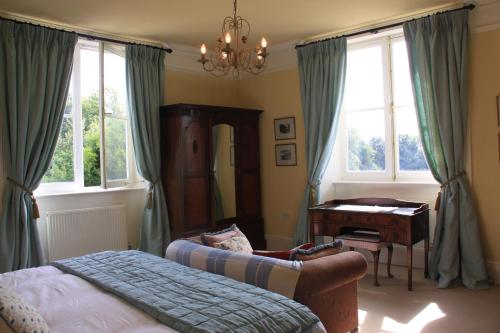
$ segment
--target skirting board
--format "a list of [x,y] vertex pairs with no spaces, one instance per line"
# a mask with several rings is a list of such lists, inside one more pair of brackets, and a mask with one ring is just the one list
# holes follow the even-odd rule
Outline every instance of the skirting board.
[[[293,248],[293,238],[266,234],[267,245],[269,250],[284,250]],[[392,264],[400,266],[406,266],[406,247],[395,244],[393,253]],[[419,243],[413,247],[413,267],[424,269],[424,252],[423,243]],[[500,262],[487,261],[487,269],[490,277],[496,284],[500,284]],[[380,257],[380,263],[387,263],[387,250],[382,250]],[[357,250],[362,253],[369,262],[373,261],[373,257],[368,251],[362,250]]]
[[492,279],[495,283],[496,284],[500,284],[500,262],[488,261],[487,264],[487,268],[490,279]]

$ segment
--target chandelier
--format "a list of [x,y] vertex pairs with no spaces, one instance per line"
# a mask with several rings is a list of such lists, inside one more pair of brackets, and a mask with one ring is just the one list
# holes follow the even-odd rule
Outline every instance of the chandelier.
[[[201,58],[197,60],[202,64],[204,70],[215,76],[222,76],[227,75],[230,71],[235,79],[239,78],[241,71],[247,72],[256,75],[261,73],[264,69],[267,54],[267,42],[265,38],[262,38],[260,43],[253,49],[246,47],[250,30],[250,25],[248,21],[237,14],[237,0],[233,0],[233,16],[228,16],[224,18],[222,28],[222,36],[218,38],[216,47],[211,54],[207,54],[207,49],[204,43],[201,47]],[[236,41],[231,45],[232,40]]]

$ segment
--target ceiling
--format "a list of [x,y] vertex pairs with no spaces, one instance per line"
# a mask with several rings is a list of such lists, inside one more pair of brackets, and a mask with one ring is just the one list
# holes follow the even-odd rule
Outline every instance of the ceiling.
[[[1,0],[0,11],[11,13],[89,29],[96,32],[132,37],[165,43],[173,43],[198,46],[203,42],[213,46],[220,32],[222,21],[224,17],[232,14],[232,0],[226,0],[54,0]],[[287,0],[239,0],[237,13],[249,21],[252,29],[249,41],[254,42],[265,36],[271,45],[302,40],[309,37],[362,25],[366,25],[419,11],[458,2],[451,0]]]

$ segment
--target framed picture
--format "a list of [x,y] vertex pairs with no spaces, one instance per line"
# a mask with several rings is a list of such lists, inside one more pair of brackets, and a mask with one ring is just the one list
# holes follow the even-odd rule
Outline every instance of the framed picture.
[[234,145],[231,145],[230,148],[230,166],[233,166],[234,168],[235,162],[234,149]]
[[498,126],[500,126],[500,95],[497,95],[496,99],[497,103],[497,116]]
[[281,140],[294,139],[296,138],[295,129],[295,118],[293,117],[288,117],[286,118],[280,118],[274,119],[274,126],[275,140]]
[[296,145],[297,144],[294,143],[290,144],[276,144],[275,146],[276,166],[296,166],[297,164],[296,151]]

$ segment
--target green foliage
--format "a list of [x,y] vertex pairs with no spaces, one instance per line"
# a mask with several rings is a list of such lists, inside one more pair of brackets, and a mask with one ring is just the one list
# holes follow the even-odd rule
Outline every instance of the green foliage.
[[100,164],[100,141],[99,118],[99,96],[97,92],[94,92],[88,96],[82,98],[82,116],[83,146],[84,187],[91,186],[97,186],[101,185]]
[[349,170],[356,171],[370,171],[385,170],[385,142],[380,138],[372,138],[369,144],[362,139],[357,130],[353,129],[349,129],[348,146],[348,164]]
[[417,136],[403,135],[399,135],[399,155],[400,170],[410,171],[414,171],[429,170],[422,148],[420,144]]
[[61,128],[59,137],[56,145],[56,149],[48,170],[41,181],[45,183],[56,182],[65,182],[74,180],[73,161],[73,122],[72,118],[64,118]]
[[108,180],[124,179],[127,178],[127,162],[126,137],[126,119],[115,119],[107,117],[106,120],[106,126],[105,130],[106,136],[106,175]]
[[[355,129],[350,129],[348,140],[348,164],[349,170],[356,171],[378,171],[385,170],[385,143],[383,139],[379,137],[371,138],[369,143],[364,141]],[[407,171],[417,171],[428,170],[428,166],[420,144],[418,136],[406,135],[399,135],[399,164],[400,170]]]
[[[96,91],[88,96],[83,97],[81,101],[82,111],[83,157],[84,186],[101,186],[100,163],[100,138],[99,115],[99,95]],[[127,134],[127,125],[125,119],[114,119],[107,116],[105,121],[106,145],[106,169],[108,180],[127,178],[127,148],[126,144]],[[64,118],[57,144],[51,164],[42,181],[46,182],[61,182],[74,181],[73,130],[73,122],[71,117]],[[116,91],[112,90],[106,90],[106,110],[115,114],[123,115],[124,111],[119,102]],[[67,101],[65,113],[71,115],[72,103],[71,95]]]

